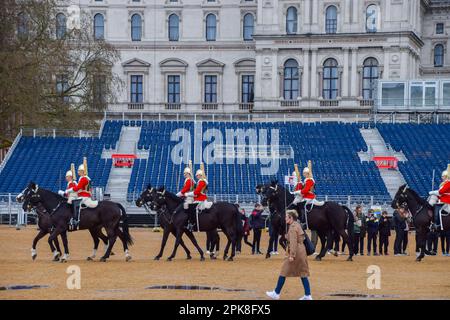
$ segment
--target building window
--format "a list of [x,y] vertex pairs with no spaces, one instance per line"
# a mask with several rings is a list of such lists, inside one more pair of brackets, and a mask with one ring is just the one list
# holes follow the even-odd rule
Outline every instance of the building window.
[[58,13],[56,16],[56,35],[57,39],[61,39],[65,36],[66,32],[66,16],[62,13]]
[[254,75],[242,75],[241,88],[241,102],[244,103],[253,103],[254,101]]
[[381,91],[382,91],[381,97],[382,101],[381,100],[382,106],[405,106],[405,83],[401,82],[390,82],[388,83],[382,83]]
[[363,98],[366,99],[370,99],[370,100],[374,99],[374,92],[376,84],[376,82],[378,79],[378,61],[373,58],[369,58],[364,61],[363,68],[363,79],[362,88]]
[[334,5],[330,6],[326,9],[326,21],[325,25],[326,33],[332,34],[337,32],[337,9]]
[[24,38],[28,36],[28,19],[27,15],[23,12],[22,12],[18,14],[17,27],[17,32],[19,37]]
[[178,15],[174,14],[171,14],[169,17],[168,21],[169,27],[168,25],[169,35],[169,41],[178,41],[179,39],[179,19]]
[[66,95],[66,91],[67,91],[69,86],[68,81],[67,75],[57,75],[56,78],[56,90],[57,94],[59,94],[64,102],[68,102],[69,101],[69,97]]
[[246,42],[247,41],[253,40],[254,24],[254,16],[251,14],[249,13],[245,15],[243,21],[243,38]]
[[205,75],[205,85],[204,102],[207,103],[217,103],[217,76],[215,75]]
[[335,59],[330,58],[324,62],[323,71],[323,98],[326,99],[333,100],[337,98],[338,94],[338,65]]
[[285,62],[284,67],[284,82],[283,89],[284,87],[284,92],[283,96],[285,100],[296,100],[299,96],[299,70],[297,61],[293,59],[290,59]]
[[131,37],[132,41],[141,41],[142,33],[142,19],[140,15],[138,14],[133,14],[131,18]]
[[442,67],[444,64],[444,46],[441,44],[437,44],[434,48],[434,66],[437,67]]
[[167,102],[170,103],[180,103],[180,75],[169,75],[167,79],[168,83],[168,91]]
[[298,19],[297,8],[293,7],[289,7],[287,10],[286,19],[286,33],[289,34],[296,34],[297,32]]
[[444,23],[437,23],[436,26],[436,34],[443,34],[444,32]]
[[131,103],[142,103],[143,101],[143,76],[141,75],[131,75],[131,89],[130,91],[131,95],[130,100],[131,98]]
[[101,75],[97,75],[93,77],[93,101],[94,107],[99,108],[101,108],[105,106],[106,102],[106,80],[105,76]]
[[100,40],[104,39],[104,16],[101,14],[99,13],[94,16],[94,37],[96,40]]
[[206,17],[206,40],[209,41],[215,41],[216,39],[217,24],[216,23],[216,16],[213,14],[208,14]]
[[369,32],[375,32],[377,31],[378,19],[378,6],[373,4],[372,4],[367,7],[366,12],[366,31]]

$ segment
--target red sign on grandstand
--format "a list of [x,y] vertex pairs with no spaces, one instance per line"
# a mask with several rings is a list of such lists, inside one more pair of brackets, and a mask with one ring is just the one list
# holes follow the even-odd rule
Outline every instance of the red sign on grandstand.
[[136,155],[132,154],[113,154],[112,157],[114,166],[117,167],[126,167],[131,168],[133,165],[134,164],[134,160],[137,158]]
[[376,164],[378,168],[379,168],[386,169],[384,168],[391,169],[398,169],[398,159],[397,157],[389,156],[375,156],[377,157],[373,157],[372,159]]

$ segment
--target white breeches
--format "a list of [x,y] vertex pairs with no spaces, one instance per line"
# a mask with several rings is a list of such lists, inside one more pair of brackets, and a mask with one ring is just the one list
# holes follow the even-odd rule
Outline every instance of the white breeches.
[[292,202],[294,205],[298,205],[297,204],[302,202],[304,199],[301,195],[296,195],[294,201]]
[[186,197],[184,201],[183,207],[187,210],[189,207],[189,205],[194,203],[194,201],[193,197]]
[[432,206],[436,205],[437,203],[438,205],[439,200],[438,196],[434,195],[430,195],[428,199],[428,203]]

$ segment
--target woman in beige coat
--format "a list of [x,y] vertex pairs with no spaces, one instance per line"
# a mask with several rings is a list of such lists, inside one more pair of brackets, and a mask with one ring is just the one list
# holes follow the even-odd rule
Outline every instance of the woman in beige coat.
[[267,296],[273,299],[278,300],[280,297],[281,290],[285,282],[286,277],[300,277],[306,294],[299,300],[312,300],[312,299],[308,277],[309,277],[309,269],[307,259],[306,249],[304,245],[305,234],[301,226],[297,221],[298,215],[295,210],[288,210],[286,213],[286,223],[289,227],[287,235],[288,245],[287,252],[287,256],[283,263],[277,285],[274,291],[266,292]]

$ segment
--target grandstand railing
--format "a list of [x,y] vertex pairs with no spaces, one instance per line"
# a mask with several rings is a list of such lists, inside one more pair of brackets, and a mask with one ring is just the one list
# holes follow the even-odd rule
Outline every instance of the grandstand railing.
[[73,137],[78,138],[95,137],[99,137],[99,131],[95,130],[86,130],[64,129],[44,129],[40,128],[38,129],[26,128],[22,128],[22,136],[45,137],[54,137],[52,138],[61,137]]
[[0,174],[4,168],[5,167],[7,162],[13,153],[19,141],[23,134],[23,131],[22,128],[14,140],[5,157],[1,163],[0,166]]
[[34,218],[34,215],[23,211],[22,204],[16,202],[16,198],[17,194],[7,193],[9,194],[0,194],[0,225],[5,225],[13,226],[19,228],[22,226],[26,226],[31,218]]

